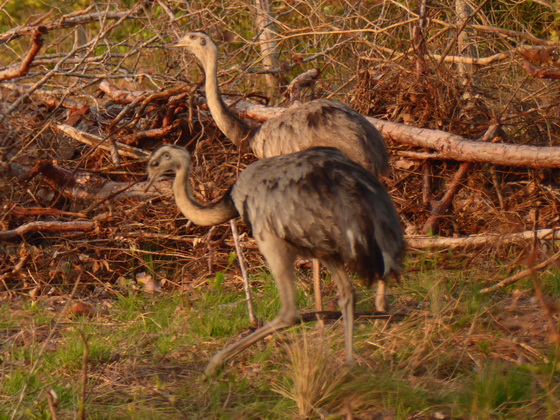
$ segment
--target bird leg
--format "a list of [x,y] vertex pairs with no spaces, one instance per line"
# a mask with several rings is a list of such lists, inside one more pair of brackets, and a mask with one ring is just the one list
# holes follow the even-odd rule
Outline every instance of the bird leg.
[[375,300],[376,311],[381,312],[388,312],[389,306],[386,297],[386,282],[380,278],[377,283],[377,288]]
[[339,296],[339,306],[343,317],[345,336],[345,345],[346,361],[350,362],[354,360],[353,355],[353,329],[355,309],[355,293],[354,288],[347,274],[343,264],[336,262],[332,262],[324,261],[325,264],[329,270],[337,287]]
[[314,258],[312,261],[313,280],[314,288],[315,306],[316,312],[322,312],[323,310],[322,294],[321,279],[321,269],[320,262]]
[[297,315],[295,317],[285,313],[281,312],[277,318],[240,340],[232,344],[213,356],[205,369],[204,376],[208,378],[215,376],[220,370],[225,362],[256,342],[275,332],[293,325],[297,323],[299,319]]
[[296,324],[299,320],[299,316],[296,305],[294,278],[294,265],[295,255],[292,249],[282,240],[272,235],[268,235],[265,233],[261,235],[256,234],[255,236],[262,238],[257,240],[259,248],[266,259],[269,265],[278,287],[281,304],[281,309],[279,314],[274,320],[240,340],[232,344],[213,356],[205,370],[205,377],[211,377],[217,374],[225,362],[256,342],[279,330]]
[[251,294],[251,290],[246,268],[245,261],[241,246],[239,240],[239,236],[235,221],[234,219],[230,219],[230,225],[231,229],[236,251],[238,258],[243,280],[244,284],[244,287],[248,309],[249,318],[251,323],[254,327],[258,327],[261,323],[256,317],[254,311],[253,302]]

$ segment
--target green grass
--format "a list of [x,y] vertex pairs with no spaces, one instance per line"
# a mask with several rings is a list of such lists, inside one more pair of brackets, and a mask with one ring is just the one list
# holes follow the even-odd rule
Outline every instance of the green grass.
[[[0,313],[2,332],[0,399],[0,419],[16,414],[21,418],[52,418],[46,396],[50,389],[59,397],[57,412],[60,418],[76,417],[82,398],[85,340],[88,348],[85,411],[89,418],[157,419],[178,418],[339,418],[351,412],[362,417],[385,415],[397,419],[438,413],[465,418],[555,418],[559,416],[560,375],[554,349],[547,343],[545,334],[532,340],[524,339],[522,332],[506,331],[496,320],[512,307],[509,293],[487,297],[477,293],[485,273],[438,269],[438,262],[429,261],[419,270],[405,274],[402,285],[391,288],[393,311],[407,314],[404,320],[388,324],[361,318],[355,328],[356,365],[345,366],[342,322],[328,323],[323,329],[313,323],[291,328],[251,347],[226,364],[224,371],[211,381],[203,381],[200,375],[212,354],[250,331],[243,291],[229,285],[227,271],[209,279],[204,286],[183,295],[169,289],[155,295],[123,290],[108,302],[107,313],[98,317],[69,317],[56,305],[26,300],[2,306]],[[262,273],[253,283],[258,317],[270,321],[279,309],[275,284],[267,273]],[[298,282],[298,304],[307,311],[313,307],[312,290]],[[528,295],[525,308],[539,320],[542,312],[538,306],[531,307]],[[554,287],[554,275],[543,279],[544,288]],[[372,292],[360,290],[360,299],[368,299]],[[364,310],[373,308],[370,301],[361,305]]]

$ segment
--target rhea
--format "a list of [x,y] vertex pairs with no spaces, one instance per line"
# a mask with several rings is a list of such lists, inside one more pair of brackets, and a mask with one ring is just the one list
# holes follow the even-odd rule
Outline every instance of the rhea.
[[214,376],[226,361],[257,341],[278,330],[294,325],[299,319],[295,298],[294,263],[296,256],[319,259],[330,272],[337,288],[345,332],[345,350],[347,362],[353,360],[353,327],[355,300],[354,289],[345,267],[357,274],[368,286],[376,279],[386,278],[390,275],[398,276],[404,251],[404,242],[398,216],[390,196],[374,176],[334,148],[313,148],[291,154],[263,159],[248,166],[225,195],[212,204],[201,204],[194,199],[189,178],[191,167],[190,154],[183,148],[175,146],[163,146],[153,153],[147,164],[148,178],[146,190],[165,173],[175,173],[173,188],[176,202],[181,212],[194,223],[207,226],[222,223],[238,216],[249,226],[261,252],[266,259],[278,287],[281,304],[280,312],[274,320],[213,356],[205,371],[206,376]]
[[[365,117],[341,102],[323,99],[315,100],[287,110],[282,114],[256,127],[249,126],[227,107],[222,98],[218,82],[218,49],[212,38],[203,32],[188,32],[178,42],[168,46],[185,48],[199,60],[205,72],[205,88],[208,107],[219,129],[239,148],[248,146],[259,159],[296,152],[313,147],[321,146],[338,148],[350,159],[360,164],[377,177],[388,174],[389,168],[387,148],[381,134]],[[385,296],[385,283],[381,282],[377,286],[381,290],[376,301],[376,310],[385,312],[388,308]],[[315,291],[318,310],[322,310],[320,297],[319,268],[315,264]]]

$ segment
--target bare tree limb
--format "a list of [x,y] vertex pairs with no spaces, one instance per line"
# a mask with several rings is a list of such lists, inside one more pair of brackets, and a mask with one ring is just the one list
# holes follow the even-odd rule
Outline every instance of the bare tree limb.
[[[134,19],[138,17],[128,11],[108,12],[100,12],[86,13],[93,9],[93,5],[86,9],[63,16],[49,23],[43,25],[46,29],[48,31],[65,28],[97,22],[104,20],[118,20],[126,17],[127,18]],[[35,30],[36,28],[36,23],[28,25],[24,25],[13,28],[2,34],[0,34],[0,45],[10,42]]]
[[120,89],[115,85],[104,79],[99,85],[99,89],[110,97],[112,101],[118,104],[129,104],[134,102],[138,102],[149,96],[149,93],[145,91],[133,91],[122,89]]
[[[553,147],[522,145],[502,143],[492,143],[473,140],[457,135],[438,130],[415,127],[370,117],[365,117],[376,126],[384,137],[399,143],[435,150],[441,159],[448,159],[463,162],[477,162],[508,166],[519,166],[537,168],[560,168],[560,147]],[[244,101],[229,101],[232,107],[243,116],[260,121],[265,121],[281,114],[286,109],[275,107],[269,107]]]
[[536,271],[540,270],[556,262],[560,256],[560,252],[541,263],[528,268],[516,274],[505,279],[494,285],[480,290],[480,294],[485,294],[493,292],[506,287],[522,279],[532,275]]
[[461,237],[431,237],[427,236],[423,237],[413,236],[406,238],[407,243],[410,248],[425,249],[433,249],[440,248],[444,249],[467,248],[472,248],[500,244],[505,245],[533,239],[535,236],[539,239],[544,240],[549,240],[560,239],[560,231],[553,229],[542,229],[535,231],[528,231],[506,234],[498,234],[476,235]]
[[43,45],[43,41],[42,36],[48,32],[46,28],[42,26],[34,28],[31,32],[31,37],[32,45],[22,63],[18,66],[10,67],[0,72],[0,81],[13,79],[27,75],[31,66],[31,64]]
[[22,225],[17,228],[12,230],[0,231],[0,240],[10,240],[20,238],[29,233],[36,232],[61,232],[80,231],[87,232],[95,230],[98,226],[98,222],[93,221],[51,222],[41,221],[32,222]]
[[[56,124],[54,127],[69,137],[93,147],[98,147],[104,150],[112,151],[112,147],[110,143],[105,143],[105,138],[94,135],[77,129],[77,128],[64,124]],[[118,142],[115,142],[119,155],[125,156],[137,159],[146,159],[149,155],[149,153],[141,149]]]

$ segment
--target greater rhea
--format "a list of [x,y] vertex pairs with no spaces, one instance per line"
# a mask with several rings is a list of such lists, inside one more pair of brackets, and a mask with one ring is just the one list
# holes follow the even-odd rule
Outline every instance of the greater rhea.
[[191,155],[182,147],[164,146],[155,151],[149,159],[147,189],[165,173],[175,173],[173,189],[177,205],[185,217],[200,225],[213,225],[227,221],[239,215],[249,227],[276,280],[282,309],[274,320],[213,356],[205,371],[206,376],[214,376],[226,361],[257,341],[278,330],[296,324],[299,319],[295,298],[294,263],[296,256],[319,259],[330,272],[338,290],[340,307],[344,322],[346,360],[353,360],[353,325],[355,301],[354,290],[344,266],[356,273],[369,285],[376,279],[399,274],[404,250],[404,242],[398,216],[390,196],[374,176],[334,148],[313,148],[291,154],[263,159],[248,166],[225,195],[215,203],[206,205],[198,203],[193,197],[189,176],[191,169]]
[[[246,124],[224,104],[220,91],[218,81],[218,48],[210,36],[203,32],[188,32],[177,43],[167,45],[171,47],[184,47],[200,61],[205,73],[205,88],[208,107],[219,129],[238,147],[248,146],[259,159],[291,153],[319,146],[338,148],[349,158],[360,164],[377,177],[389,174],[389,161],[386,145],[380,133],[365,117],[346,105],[338,101],[322,99],[312,101],[295,108],[289,109],[279,116],[271,119],[259,126],[253,127]],[[322,310],[319,267],[314,261],[314,284],[317,310]],[[381,289],[376,300],[376,310],[385,312],[389,309],[385,295],[385,283],[380,282],[377,289]],[[255,319],[250,306],[250,319]]]

